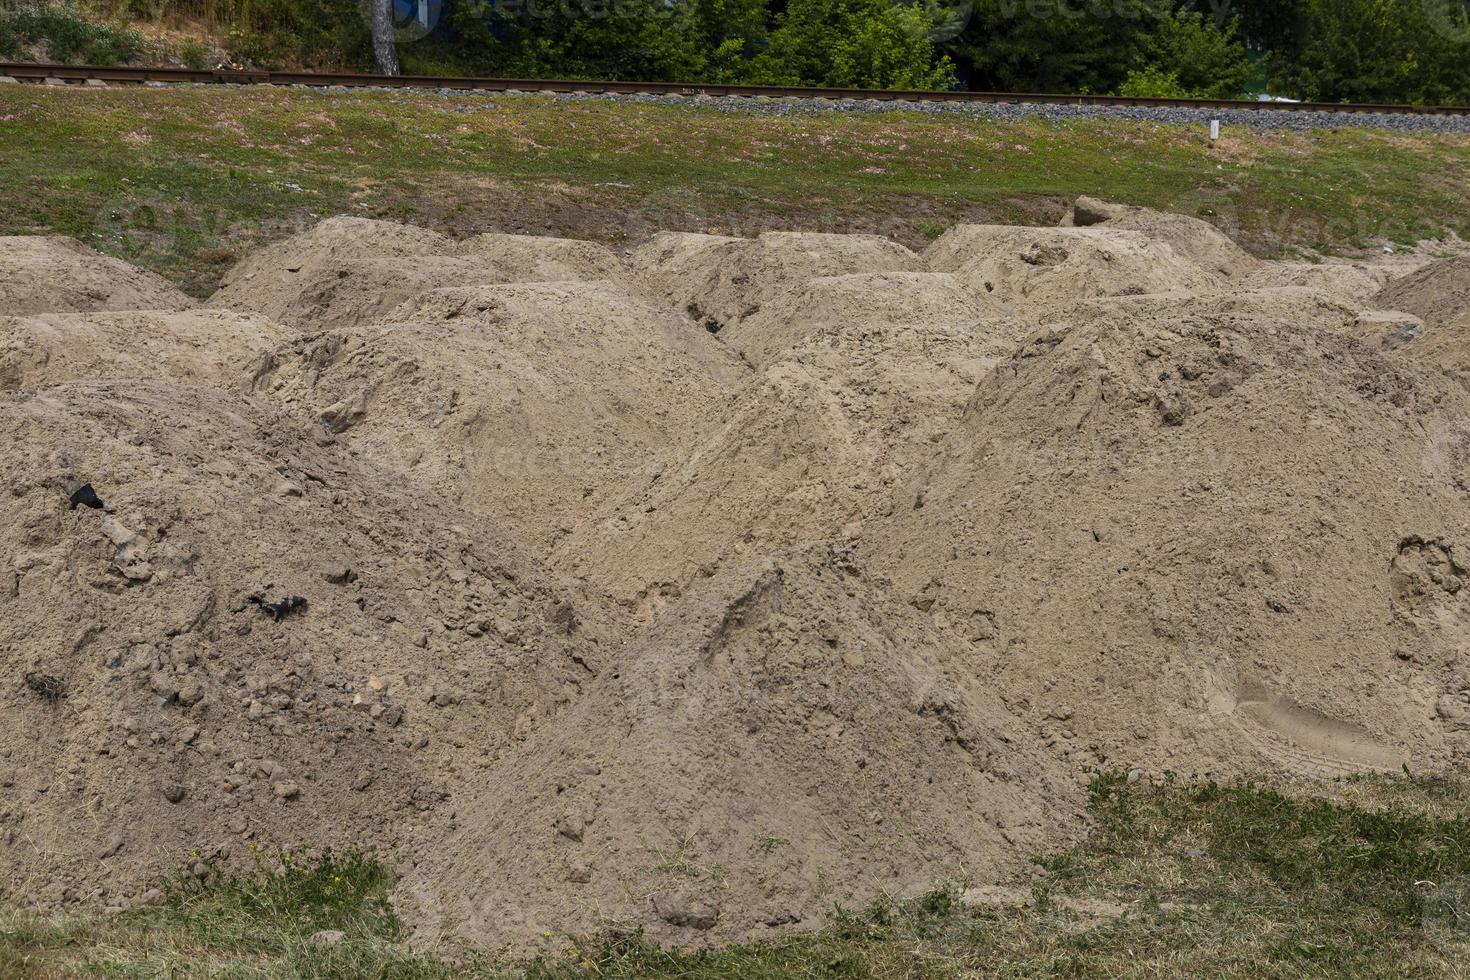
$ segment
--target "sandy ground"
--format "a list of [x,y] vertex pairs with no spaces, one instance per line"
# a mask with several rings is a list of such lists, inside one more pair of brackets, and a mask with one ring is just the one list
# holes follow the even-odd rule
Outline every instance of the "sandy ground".
[[1082,198],[1057,228],[956,226],[921,254],[880,238],[775,232],[751,240],[668,232],[622,255],[588,242],[492,235],[459,240],[401,225],[340,217],[244,259],[202,309],[157,278],[62,239],[0,238],[0,712],[0,896],[40,906],[146,902],[161,873],[237,866],[256,847],[373,847],[401,870],[396,901],[425,946],[532,945],[541,935],[637,925],[660,941],[689,946],[818,926],[831,905],[923,890],[939,878],[1002,882],[1079,834],[1090,768],[1315,778],[1352,772],[1470,768],[1470,264],[1419,252],[1314,265],[1257,261],[1203,222]]

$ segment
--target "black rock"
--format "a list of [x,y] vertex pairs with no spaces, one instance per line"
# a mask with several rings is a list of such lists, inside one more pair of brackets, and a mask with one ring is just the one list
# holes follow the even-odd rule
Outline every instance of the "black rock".
[[260,598],[253,598],[251,601],[259,605],[262,610],[274,620],[278,622],[290,615],[307,608],[308,602],[304,597],[292,595],[283,598],[277,602],[267,602]]
[[91,509],[100,509],[104,506],[103,501],[99,498],[91,484],[87,483],[75,490],[69,497],[70,509],[74,510],[79,506],[84,506]]

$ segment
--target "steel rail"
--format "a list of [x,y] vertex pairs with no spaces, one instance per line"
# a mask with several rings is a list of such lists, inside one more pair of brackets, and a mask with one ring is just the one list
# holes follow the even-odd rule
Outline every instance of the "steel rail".
[[445,76],[390,76],[356,73],[271,71],[244,69],[149,68],[0,63],[0,75],[28,83],[129,85],[171,83],[422,89],[500,92],[530,92],[766,98],[853,99],[886,101],[1138,107],[1430,115],[1470,115],[1470,106],[1436,106],[1302,102],[1269,102],[1227,99],[1144,98],[1100,95],[788,87],[733,84],[496,78]]

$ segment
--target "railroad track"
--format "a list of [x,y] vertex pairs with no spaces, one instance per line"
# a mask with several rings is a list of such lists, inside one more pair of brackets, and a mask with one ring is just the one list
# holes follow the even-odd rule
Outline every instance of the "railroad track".
[[1165,107],[1261,111],[1334,112],[1413,115],[1470,115],[1470,106],[1429,106],[1303,102],[1269,102],[1223,99],[1140,98],[1099,95],[786,87],[726,84],[559,80],[436,76],[389,76],[354,73],[300,72],[223,69],[144,68],[0,63],[0,75],[31,84],[138,85],[150,82],[163,83],[436,89],[496,92],[514,91],[531,92],[767,98],[848,99],[895,101],[1091,106]]

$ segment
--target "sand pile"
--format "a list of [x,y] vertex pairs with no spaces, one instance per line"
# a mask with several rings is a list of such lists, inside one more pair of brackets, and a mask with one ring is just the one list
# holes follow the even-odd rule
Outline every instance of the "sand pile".
[[166,377],[182,381],[218,381],[238,384],[240,367],[252,356],[286,339],[287,330],[259,315],[198,309],[178,312],[134,312],[50,314],[27,317],[0,318],[0,390],[37,387],[70,380]]
[[1104,297],[1171,292],[1198,292],[1218,289],[1222,282],[1220,275],[1176,253],[1169,244],[1149,238],[1141,232],[1114,229],[1107,226],[1048,228],[972,225],[959,225],[942,235],[924,253],[930,270],[952,273],[972,288],[984,292],[1026,315],[1040,315],[1086,300]]
[[1429,264],[1418,271],[1398,279],[1388,285],[1373,298],[1374,305],[1384,309],[1401,310],[1415,314],[1432,327],[1439,326],[1470,314],[1470,256],[1461,256]]
[[1138,319],[1157,320],[1171,315],[1268,317],[1303,328],[1357,331],[1359,322],[1364,313],[1360,304],[1325,290],[1301,286],[1282,286],[1247,290],[1197,294],[1175,292],[1112,297],[1083,301],[1036,317],[1040,325],[1062,327],[1113,322],[1122,323]]
[[750,373],[728,350],[669,311],[654,309],[606,281],[454,288],[427,292],[395,312],[388,325],[346,328],[300,337],[274,351],[255,382],[260,392],[316,421],[367,458],[443,492],[472,511],[494,516],[542,548],[626,480],[632,480],[665,450],[683,444],[714,423],[727,391]]
[[1470,446],[1470,404],[1463,391],[1340,332],[1316,330],[1268,317],[1189,315],[1134,318],[1039,334],[981,383],[963,421],[909,488],[925,506],[902,510],[872,551],[901,594],[971,641],[997,692],[1059,736],[1065,757],[1084,764],[1165,767],[1181,772],[1289,771],[1323,773],[1433,765],[1470,749],[1463,727],[1436,714],[1438,701],[1470,686],[1458,651],[1469,637],[1459,606],[1457,553],[1469,528],[1463,473]]
[[103,256],[73,239],[57,236],[0,236],[0,316],[24,316],[33,314],[125,310],[183,310],[195,303],[160,277],[112,258]]
[[[964,872],[991,881],[1075,833],[1083,767],[1259,774],[1470,767],[1470,474],[1470,316],[1450,320],[1458,266],[1434,266],[1378,295],[1392,272],[1376,263],[1256,264],[1198,222],[1083,201],[1065,228],[957,227],[920,257],[880,238],[772,233],[753,240],[662,234],[624,259],[589,243],[490,235],[459,241],[402,225],[340,218],[244,259],[204,311],[136,270],[47,238],[0,243],[12,316],[0,325],[0,713],[0,898],[125,904],[199,852],[230,866],[250,845],[376,847],[405,873],[398,900],[425,943],[509,942],[620,923],[686,946],[819,925],[825,910]],[[159,310],[98,312],[135,301]]]
[[[888,303],[873,300],[874,316],[857,304],[837,304],[805,321],[787,321],[803,339],[744,388],[707,436],[656,472],[653,479],[598,509],[574,534],[559,542],[553,561],[579,576],[587,576],[647,618],[694,577],[714,568],[729,556],[758,554],[814,540],[854,541],[864,536],[871,521],[894,511],[894,491],[958,420],[977,383],[1031,330],[1025,323],[969,293],[958,294],[948,277],[885,274],[870,280],[858,276],[815,280],[796,298],[795,309],[814,309],[808,300],[885,290],[962,301],[967,304],[925,320],[890,317]],[[759,340],[778,343],[780,331],[762,331],[761,314],[730,330],[735,344],[749,332]]]
[[469,238],[455,246],[456,254],[481,260],[499,269],[513,282],[532,282],[578,280],[620,280],[625,272],[622,261],[607,248],[593,242],[547,237],[488,233]]
[[666,231],[634,251],[629,262],[629,275],[635,288],[657,303],[679,310],[713,334],[758,312],[764,305],[800,288],[808,279],[862,273],[920,271],[921,259],[904,247],[880,236],[776,232],[764,233],[754,240]]
[[0,856],[7,899],[32,903],[92,897],[108,905],[137,894],[196,850],[243,862],[246,845],[382,847],[391,854],[452,822],[452,794],[462,781],[571,700],[600,666],[607,617],[597,615],[595,601],[549,584],[495,528],[362,465],[333,445],[319,445],[296,420],[210,388],[144,381],[58,383],[31,396],[0,399],[0,452],[6,460],[0,593],[0,663],[7,681],[0,695],[10,734],[0,744]]
[[603,246],[580,241],[487,233],[458,243],[432,232],[395,223],[361,218],[332,218],[303,233],[247,256],[226,275],[222,287],[209,302],[214,307],[261,313],[304,330],[362,326],[385,319],[401,304],[434,289],[517,282],[618,279],[623,263]]
[[976,292],[949,273],[885,272],[814,278],[771,302],[720,337],[756,367],[763,367],[783,357],[813,334],[826,333],[834,344],[843,333],[861,332],[864,324],[874,324],[877,331],[903,327],[949,331],[965,329],[986,318],[996,319],[1010,313],[1001,304],[983,292]]
[[[1440,372],[1470,390],[1470,312],[1462,317],[1429,327],[1409,314],[1398,314],[1394,319],[1401,321],[1388,324],[1380,333],[1380,345],[1429,372]],[[1411,322],[1403,322],[1401,318],[1408,318]]]
[[1340,301],[1367,306],[1377,305],[1375,297],[1394,276],[1393,265],[1330,258],[1317,263],[1303,262],[1262,262],[1237,280],[1236,288],[1249,291],[1286,287],[1297,287],[1317,290],[1329,294]]
[[1021,854],[1066,836],[1075,825],[1081,788],[1041,753],[969,672],[964,647],[915,610],[889,600],[842,555],[819,549],[740,562],[690,591],[586,697],[488,775],[481,798],[461,804],[462,829],[422,861],[399,892],[424,940],[523,943],[542,932],[581,934],[612,925],[641,928],[659,941],[688,942],[691,936],[750,936],[795,923],[815,924],[834,903],[859,904],[879,889],[899,895],[923,891],[940,875],[988,878],[1020,868]]
[[1063,227],[1099,227],[1140,232],[1150,239],[1168,244],[1175,254],[1203,269],[1227,278],[1236,277],[1252,271],[1260,262],[1208,222],[1192,217],[1114,203],[1084,196],[1077,199],[1061,223]]

